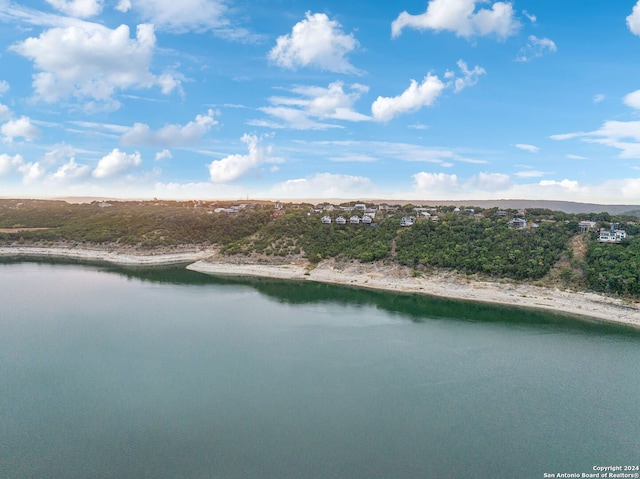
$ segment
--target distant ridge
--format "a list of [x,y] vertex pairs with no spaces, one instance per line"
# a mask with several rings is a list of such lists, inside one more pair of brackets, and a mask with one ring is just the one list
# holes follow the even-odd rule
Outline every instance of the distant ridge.
[[[585,213],[598,213],[607,212],[611,214],[620,214],[640,210],[640,204],[618,205],[609,205],[593,203],[585,203],[566,201],[542,200],[512,199],[480,200],[413,200],[356,198],[308,198],[304,199],[296,198],[279,198],[275,199],[259,198],[216,199],[208,198],[192,198],[210,201],[236,201],[240,202],[263,201],[280,201],[284,203],[298,203],[303,202],[315,204],[322,203],[331,203],[338,204],[346,202],[361,201],[375,203],[427,205],[434,206],[443,205],[466,206],[475,206],[485,208],[495,207],[509,209],[545,208],[550,210],[561,211],[574,214]],[[65,201],[69,203],[88,203],[94,201],[131,201],[135,199],[105,197],[60,197],[48,199]],[[152,201],[148,198],[135,201]]]

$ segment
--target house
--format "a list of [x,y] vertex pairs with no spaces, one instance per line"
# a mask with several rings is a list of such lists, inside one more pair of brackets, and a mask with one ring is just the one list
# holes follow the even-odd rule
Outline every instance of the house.
[[419,216],[419,217],[423,218],[427,218],[431,217],[431,214],[427,211],[420,211]]
[[364,211],[366,210],[366,205],[362,203],[356,203],[354,206],[354,208],[355,210]]
[[364,215],[369,216],[374,219],[378,211],[374,208],[367,208],[365,211]]
[[350,217],[350,224],[360,224],[361,220],[359,216],[355,215]]
[[371,224],[372,222],[372,218],[370,216],[366,215],[364,217],[363,215],[362,222],[364,224]]
[[506,217],[508,216],[508,212],[503,210],[497,210],[495,214],[497,216],[502,217]]
[[626,237],[626,231],[618,229],[610,229],[612,230],[601,229],[599,236],[598,241],[602,243],[621,243]]
[[508,226],[512,228],[519,229],[526,228],[527,224],[526,220],[517,217],[507,222]]
[[580,233],[583,233],[594,230],[596,226],[596,222],[590,221],[580,221],[578,225],[578,226]]
[[408,217],[402,217],[400,225],[402,227],[408,227],[412,226],[415,220],[415,217],[410,217],[412,216]]
[[322,224],[331,224],[332,221],[330,216],[323,216],[321,219]]
[[338,216],[335,221],[337,225],[345,225],[346,223],[346,219],[342,216]]
[[459,207],[455,207],[453,211],[453,213],[460,213],[461,211]]

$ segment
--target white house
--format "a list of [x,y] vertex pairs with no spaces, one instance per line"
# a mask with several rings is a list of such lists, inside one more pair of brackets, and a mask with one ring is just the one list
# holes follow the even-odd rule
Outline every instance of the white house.
[[410,216],[411,217],[402,217],[400,225],[402,227],[408,227],[412,226],[415,220],[415,218]]
[[346,219],[342,216],[338,216],[335,221],[337,225],[338,224],[341,225],[345,225],[346,223]]
[[350,218],[350,224],[359,224],[361,221],[360,217],[355,215]]
[[362,222],[364,224],[371,224],[372,222],[372,218],[370,216],[366,215],[364,217],[363,215]]
[[590,221],[580,221],[578,225],[580,233],[584,233],[585,232],[594,230],[596,226],[596,222]]
[[332,221],[330,216],[323,216],[321,219],[322,224],[331,224],[331,220]]
[[617,229],[611,230],[601,229],[599,236],[598,241],[602,243],[621,243],[622,240],[626,238],[626,231]]

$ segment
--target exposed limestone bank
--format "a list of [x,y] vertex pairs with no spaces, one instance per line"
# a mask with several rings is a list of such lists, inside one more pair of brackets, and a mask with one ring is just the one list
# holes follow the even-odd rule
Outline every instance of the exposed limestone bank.
[[98,262],[106,262],[120,265],[135,266],[143,266],[181,264],[190,263],[204,259],[212,254],[212,250],[195,248],[184,251],[177,251],[155,250],[142,253],[134,249],[127,251],[105,247],[88,248],[84,247],[52,247],[13,246],[9,247],[0,247],[0,257],[41,258],[62,258]]
[[414,276],[412,269],[398,265],[388,265],[380,263],[340,263],[333,260],[324,261],[311,270],[306,261],[282,264],[267,264],[257,261],[241,260],[220,255],[217,248],[204,248],[193,245],[185,247],[144,250],[119,245],[105,246],[60,246],[42,247],[17,246],[0,246],[0,257],[13,258],[62,258],[94,262],[106,262],[126,266],[155,266],[177,264],[188,264],[187,269],[214,275],[257,276],[281,279],[295,279],[371,288],[395,292],[420,293],[448,298],[544,309],[629,325],[640,329],[640,308],[638,304],[594,293],[562,291],[556,288],[544,288],[522,283],[494,282],[467,278],[454,272],[438,272],[427,275]]
[[246,263],[233,263],[216,258],[189,264],[188,269],[214,275],[257,276],[285,279],[306,280],[409,293],[420,293],[448,298],[544,309],[629,325],[640,328],[640,307],[636,304],[594,293],[562,291],[556,288],[544,288],[527,284],[501,283],[468,279],[453,272],[442,272],[414,277],[412,269],[396,265],[385,265],[378,263],[358,264],[360,263],[338,264],[332,261],[321,262],[315,269],[307,270],[302,262],[278,265]]

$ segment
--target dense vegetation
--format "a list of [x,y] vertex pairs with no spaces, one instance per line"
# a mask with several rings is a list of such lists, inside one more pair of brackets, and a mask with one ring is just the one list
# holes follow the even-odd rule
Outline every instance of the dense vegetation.
[[398,261],[409,266],[434,266],[472,273],[483,273],[494,276],[516,279],[537,279],[545,275],[557,261],[562,251],[566,248],[568,240],[576,231],[574,224],[561,222],[543,223],[537,228],[517,230],[508,227],[507,221],[493,218],[472,219],[458,215],[451,215],[438,222],[425,221],[419,222],[400,234],[397,241]]
[[[224,254],[278,259],[306,258],[311,264],[330,258],[349,261],[390,261],[413,267],[417,275],[430,268],[442,268],[518,280],[548,278],[554,270],[565,284],[640,299],[640,232],[636,217],[629,215],[612,216],[607,213],[577,215],[543,209],[527,209],[528,228],[522,229],[509,228],[508,218],[516,216],[517,211],[507,211],[507,217],[498,215],[496,209],[454,213],[454,207],[438,207],[439,220],[420,219],[410,228],[400,228],[400,217],[414,213],[412,204],[376,214],[376,227],[364,224],[354,225],[321,224],[320,214],[310,213],[310,205],[290,206],[276,212],[272,203],[252,204],[233,213],[215,212],[215,207],[230,205],[198,202],[123,202],[72,204],[60,201],[0,200],[0,228],[45,228],[0,233],[0,244],[49,244],[60,242],[79,244],[127,245],[143,248],[189,245],[219,245]],[[599,227],[608,228],[615,222],[630,235],[620,244],[600,244],[594,232],[579,238],[586,253],[574,258],[571,242],[577,239],[577,222],[581,220],[597,221]],[[329,213],[334,220],[340,212]]]

